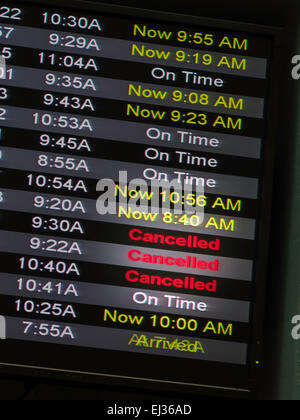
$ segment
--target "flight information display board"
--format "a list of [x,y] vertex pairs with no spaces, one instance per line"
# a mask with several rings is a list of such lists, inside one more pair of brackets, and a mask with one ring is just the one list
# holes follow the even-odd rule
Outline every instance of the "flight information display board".
[[0,54],[2,58],[0,88],[0,254],[0,361],[2,368],[22,368],[26,371],[73,373],[95,378],[130,379],[145,383],[250,391],[253,387],[254,372],[259,363],[264,282],[263,265],[267,222],[269,162],[272,157],[272,140],[268,134],[270,75],[273,42],[271,34],[262,32],[190,18],[102,5],[95,5],[46,2],[26,2],[0,2]]

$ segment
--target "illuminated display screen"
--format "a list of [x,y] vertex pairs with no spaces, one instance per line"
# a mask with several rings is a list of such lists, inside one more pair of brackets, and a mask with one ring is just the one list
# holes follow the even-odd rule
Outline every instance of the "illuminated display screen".
[[1,225],[0,244],[0,366],[43,372],[71,372],[94,378],[132,378],[136,381],[224,389],[252,390],[255,367],[260,365],[259,346],[264,282],[261,265],[267,222],[264,214],[269,203],[266,183],[272,146],[268,134],[268,124],[272,36],[267,33],[205,20],[126,9],[111,6],[82,4],[71,9],[67,5],[42,2],[38,5],[27,1],[0,3],[0,53],[2,57],[0,88],[0,221]]

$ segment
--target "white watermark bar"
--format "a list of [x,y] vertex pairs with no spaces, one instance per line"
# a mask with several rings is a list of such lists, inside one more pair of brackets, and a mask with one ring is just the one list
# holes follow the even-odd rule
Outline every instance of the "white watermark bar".
[[6,79],[6,59],[4,57],[0,56],[0,79]]
[[6,320],[4,316],[0,316],[0,340],[5,340],[7,338],[6,335]]

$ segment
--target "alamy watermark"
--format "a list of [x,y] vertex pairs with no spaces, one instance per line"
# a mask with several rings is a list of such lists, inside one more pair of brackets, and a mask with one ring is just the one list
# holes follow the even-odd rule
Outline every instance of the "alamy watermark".
[[167,212],[171,212],[176,215],[181,215],[185,214],[190,216],[196,215],[201,224],[204,219],[204,187],[202,183],[196,183],[196,185],[181,183],[176,179],[171,181],[154,179],[149,182],[144,179],[136,178],[129,181],[127,171],[120,171],[118,183],[111,179],[102,179],[98,181],[96,189],[100,194],[96,203],[97,214],[104,215],[108,214],[117,215],[120,207],[126,211],[130,209],[132,212],[137,211],[155,214],[163,214]]

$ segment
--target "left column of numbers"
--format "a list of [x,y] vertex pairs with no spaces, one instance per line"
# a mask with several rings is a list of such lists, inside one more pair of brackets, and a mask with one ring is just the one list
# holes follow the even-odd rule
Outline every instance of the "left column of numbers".
[[[59,175],[59,169],[77,168],[89,171],[84,159],[77,159],[76,154],[87,156],[92,153],[92,145],[86,134],[93,132],[93,123],[89,118],[95,111],[93,100],[88,97],[88,91],[98,89],[92,79],[99,69],[98,63],[100,52],[99,43],[102,27],[99,19],[82,16],[68,16],[35,8],[31,9],[0,5],[0,55],[5,61],[5,70],[0,81],[0,231],[0,254],[1,262],[0,277],[4,280],[0,293],[2,330],[6,319],[12,316],[20,320],[19,330],[25,336],[39,336],[74,341],[77,337],[71,322],[78,318],[76,299],[79,295],[77,283],[81,274],[79,264],[69,259],[56,258],[55,251],[52,258],[43,257],[43,245],[37,235],[50,235],[45,244],[49,252],[49,240],[57,243],[52,250],[64,250],[58,240],[75,232],[79,237],[84,235],[83,223],[80,219],[80,213],[86,213],[84,199],[91,191],[84,178]],[[5,252],[6,248],[12,250],[13,231],[27,233],[27,247],[22,254]],[[32,153],[32,171],[24,171],[18,163],[23,152],[24,160]],[[81,252],[79,243],[70,241],[68,245],[69,250]],[[6,325],[7,331],[0,333],[1,338],[9,338],[10,333]],[[61,303],[64,295],[67,299],[68,303]],[[30,191],[30,198],[22,193]],[[40,294],[45,299],[36,299]],[[89,115],[82,118],[80,113]],[[98,57],[92,59],[94,52]]]

